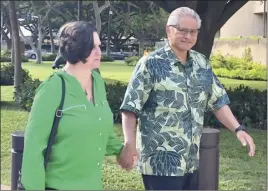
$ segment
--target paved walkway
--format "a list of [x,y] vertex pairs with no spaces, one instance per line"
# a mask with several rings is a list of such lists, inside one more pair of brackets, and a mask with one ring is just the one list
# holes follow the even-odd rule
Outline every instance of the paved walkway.
[[1,190],[10,190],[10,186],[2,185],[1,183]]

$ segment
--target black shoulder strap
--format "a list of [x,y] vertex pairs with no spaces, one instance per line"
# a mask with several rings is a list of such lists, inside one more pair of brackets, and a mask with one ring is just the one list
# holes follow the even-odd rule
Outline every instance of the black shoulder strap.
[[51,131],[48,141],[48,142],[44,157],[44,163],[45,169],[46,169],[48,161],[49,161],[50,156],[52,148],[53,143],[54,143],[57,132],[58,125],[60,120],[62,116],[62,110],[64,102],[65,96],[65,82],[62,76],[60,76],[62,83],[62,92],[61,101],[59,106],[55,113],[55,115]]

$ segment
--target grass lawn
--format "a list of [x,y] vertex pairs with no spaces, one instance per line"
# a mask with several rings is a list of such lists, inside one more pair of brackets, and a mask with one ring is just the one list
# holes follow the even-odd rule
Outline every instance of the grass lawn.
[[[267,190],[267,186],[266,182],[267,178],[267,131],[252,129],[249,130],[255,141],[257,149],[255,157],[251,158],[247,156],[247,148],[242,148],[240,144],[232,133],[225,129],[221,129],[220,140],[220,179],[219,190]],[[13,86],[1,86],[1,184],[10,185],[10,168],[11,160],[10,156],[11,140],[11,133],[17,130],[23,130],[25,127],[27,122],[28,112],[22,110],[14,104],[12,97],[13,97]],[[119,168],[114,157],[107,157],[103,165],[103,174],[104,190],[140,190],[144,189],[142,183],[140,175],[134,170],[130,172],[127,172]],[[104,78],[109,81],[118,80],[127,83],[134,67],[126,66],[121,62],[109,62],[101,64],[101,73]],[[39,65],[29,62],[23,64],[23,68],[28,69],[34,78],[40,78],[40,80],[44,80],[49,74],[53,72],[51,68],[51,62],[45,62],[45,64]],[[242,84],[247,85],[253,88],[266,89],[266,82],[247,81],[224,79],[219,79],[228,87],[236,87]],[[118,123],[115,125],[116,135],[123,141],[121,127]]]
[[[249,130],[255,141],[257,148],[255,157],[253,158],[248,157],[246,148],[242,148],[232,133],[225,129],[221,129],[220,140],[220,179],[219,190],[267,190],[266,186],[267,164],[267,131],[252,129]],[[13,88],[10,86],[2,86],[1,89],[1,184],[10,185],[10,167],[11,161],[10,157],[11,139],[10,140],[11,133],[17,130],[23,130],[26,125],[28,114],[29,113],[20,109],[12,102],[12,96]],[[140,175],[134,170],[130,172],[127,172],[119,168],[114,157],[107,157],[103,165],[103,175],[104,189],[108,190],[141,190],[143,187]],[[118,123],[115,128],[117,136],[123,141],[121,127]]]
[[[100,70],[102,75],[105,79],[107,81],[120,81],[126,84],[129,80],[132,72],[134,68],[133,66],[127,66],[121,61],[117,62],[103,62],[101,65]],[[52,73],[55,71],[50,67],[52,66],[52,62],[44,62],[44,64],[39,64],[41,65],[36,64],[33,62],[26,62],[28,63],[23,63],[23,68],[27,69],[34,78],[38,78],[41,80],[43,80]],[[252,88],[263,90],[267,88],[267,83],[264,81],[254,81],[238,80],[223,78],[219,78],[222,83],[227,87],[225,88],[234,88],[240,85],[240,84],[244,84],[245,86],[249,86]]]

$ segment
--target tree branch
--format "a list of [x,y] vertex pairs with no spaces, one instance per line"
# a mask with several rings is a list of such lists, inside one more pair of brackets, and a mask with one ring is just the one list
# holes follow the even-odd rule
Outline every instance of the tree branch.
[[41,19],[40,18],[41,23],[40,21],[41,25],[42,25],[44,21],[48,18],[49,12],[50,14],[51,9],[49,9],[46,13],[44,17]]
[[99,13],[100,13],[105,9],[110,6],[110,2],[109,1],[105,1],[105,4],[100,7],[98,7],[99,9]]
[[63,13],[54,8],[55,7],[51,5],[49,1],[46,1],[46,2],[48,5],[50,9],[63,18],[64,22],[68,21],[69,19],[66,17],[65,16]]
[[237,1],[233,0],[230,0],[230,1],[225,7],[220,17],[219,18],[218,22],[215,24],[217,24],[217,28],[219,29],[228,21],[231,16],[235,13],[249,1],[247,0],[241,0]]

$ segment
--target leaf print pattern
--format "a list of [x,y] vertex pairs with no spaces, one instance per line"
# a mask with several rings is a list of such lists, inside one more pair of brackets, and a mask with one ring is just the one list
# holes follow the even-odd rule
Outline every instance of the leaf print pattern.
[[121,106],[121,110],[126,110],[136,113],[138,117],[137,136],[137,148],[140,152],[138,164],[138,169],[144,174],[170,176],[170,175],[181,176],[188,172],[198,169],[199,163],[199,149],[203,126],[204,114],[207,108],[214,110],[218,109],[224,105],[229,103],[229,99],[223,87],[213,73],[208,60],[205,56],[191,50],[189,54],[190,58],[184,66],[178,61],[168,45],[160,49],[141,59],[138,63],[133,73],[126,92],[125,97]]
[[161,80],[166,80],[166,78],[170,76],[171,67],[170,64],[163,59],[160,59],[156,61],[156,59],[149,59],[148,62],[148,70],[149,70],[154,82],[161,82]]
[[165,151],[159,150],[150,155],[150,165],[152,166],[152,170],[154,174],[157,174],[161,176],[170,176],[173,174],[178,174],[178,171],[181,164],[180,162],[181,156],[177,152],[171,151]]

